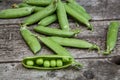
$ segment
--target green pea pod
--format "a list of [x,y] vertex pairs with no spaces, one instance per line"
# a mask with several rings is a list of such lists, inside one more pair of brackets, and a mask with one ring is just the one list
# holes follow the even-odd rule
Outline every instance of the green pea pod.
[[46,6],[50,4],[52,0],[23,0],[23,2],[31,5],[37,5],[42,6]]
[[89,22],[87,19],[80,15],[79,15],[78,11],[77,13],[76,11],[66,4],[64,4],[66,9],[67,13],[77,20],[81,23],[87,26],[88,28],[89,29],[93,31],[93,27]]
[[84,40],[77,39],[69,38],[55,37],[48,37],[59,44],[63,46],[72,47],[78,48],[82,48],[86,49],[84,48],[94,49],[98,49],[98,52],[100,50],[98,46],[90,43]]
[[57,20],[57,16],[54,14],[52,15],[51,15],[47,17],[46,17],[39,22],[38,24],[42,26],[47,26],[56,21]]
[[107,48],[105,52],[102,54],[107,55],[111,53],[111,52],[114,48],[116,44],[117,40],[118,32],[120,25],[120,23],[118,22],[111,22],[108,28],[107,36],[107,40],[106,44]]
[[8,9],[0,11],[0,18],[18,18],[23,17],[29,15],[34,11],[34,7],[24,7],[24,8],[10,9]]
[[69,24],[66,12],[64,5],[61,1],[62,0],[58,0],[57,7],[57,14],[59,23],[62,29],[62,30],[66,30],[69,31],[70,30],[69,25]]
[[80,15],[84,17],[88,20],[91,20],[91,16],[86,12],[79,9],[78,9],[76,5],[72,3],[71,3],[66,4],[75,10],[75,11],[79,13],[79,15]]
[[39,11],[36,13],[35,13],[29,17],[24,20],[23,23],[25,25],[30,25],[35,23],[48,16],[55,12],[56,8],[56,2],[52,2],[49,6],[40,11]]
[[83,11],[81,12],[86,12],[85,8],[81,6],[78,2],[75,1],[77,0],[66,0],[70,3],[74,5],[72,6],[75,6],[77,9]]
[[79,31],[78,30],[73,32],[71,31],[67,31],[53,28],[46,27],[40,26],[38,26],[34,28],[34,32],[35,31],[42,34],[53,36],[57,36],[68,37],[72,37],[79,33]]
[[28,45],[32,52],[35,54],[39,51],[40,51],[41,47],[39,42],[35,36],[25,27],[21,27],[20,31],[22,36],[23,37],[25,41]]
[[[74,64],[71,57],[67,56],[52,55],[41,55],[41,56],[27,57],[22,60],[22,63],[24,67],[32,69],[48,70],[61,69],[66,68]],[[39,65],[35,64],[35,63],[37,59],[43,59],[43,65]],[[64,57],[65,58],[68,58],[69,60],[65,62],[63,62]],[[29,65],[27,65],[27,63],[29,60]],[[51,61],[52,59],[52,63],[51,65]]]
[[35,6],[30,5],[25,3],[19,3],[21,4],[16,5],[18,4],[13,4],[12,7],[16,8],[29,7],[34,7],[34,12],[36,12],[40,11],[44,9],[43,7]]

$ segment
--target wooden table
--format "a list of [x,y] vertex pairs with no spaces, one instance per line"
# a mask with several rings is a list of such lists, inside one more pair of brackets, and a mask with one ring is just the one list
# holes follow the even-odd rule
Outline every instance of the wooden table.
[[[23,40],[21,36],[19,31],[20,27],[18,24],[24,19],[22,18],[18,19],[0,19],[0,80],[120,80],[120,66],[112,63],[108,61],[108,57],[111,60],[112,56],[116,56],[120,54],[120,32],[119,35],[117,45],[113,52],[108,56],[103,56],[102,54],[98,54],[97,51],[93,50],[89,51],[89,50],[78,49],[72,48],[67,48],[71,53],[77,61],[81,62],[84,66],[81,70],[77,70],[71,67],[66,69],[49,71],[39,70],[27,69],[22,66],[21,61],[24,57],[31,56],[33,56],[32,52],[29,49]],[[92,16],[92,20],[91,22],[94,26],[94,32],[92,32],[86,29],[86,27],[82,26],[77,26],[83,31],[76,37],[80,39],[86,40],[92,43],[95,43],[100,46],[102,51],[105,49],[105,40],[107,29],[108,26],[111,21],[115,20],[120,22],[120,0],[76,0],[82,5],[83,5],[88,12]],[[14,3],[19,3],[22,1],[20,0],[2,0],[2,2],[0,2],[0,10],[8,8]],[[42,45],[42,50],[36,55],[47,54],[53,53],[46,46]],[[70,24],[71,28],[76,28],[74,20],[70,19]],[[53,26],[58,26],[56,23],[51,25]],[[32,31],[33,26],[31,26],[30,29]]]

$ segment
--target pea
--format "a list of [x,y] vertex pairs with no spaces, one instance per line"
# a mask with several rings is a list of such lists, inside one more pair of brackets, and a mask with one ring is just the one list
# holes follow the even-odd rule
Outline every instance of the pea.
[[37,12],[38,13],[35,13],[27,18],[22,22],[24,25],[30,25],[35,23],[48,16],[55,12],[56,8],[56,3],[51,3],[51,4],[42,10]]
[[45,60],[43,64],[45,68],[46,66],[47,68],[50,67],[50,61],[49,60]]
[[115,21],[113,22],[111,22],[108,28],[107,36],[107,40],[106,45],[107,46],[106,49],[106,51],[102,54],[106,55],[110,54],[112,50],[113,50],[115,46],[117,41],[118,33],[120,25],[120,23]]
[[39,50],[40,52],[41,46],[39,42],[35,36],[25,27],[21,27],[20,31],[23,38],[33,53],[36,54]]
[[58,59],[57,62],[57,67],[59,67],[63,66],[63,64],[62,60]]
[[33,5],[46,6],[50,4],[52,0],[23,0],[23,2],[29,4]]
[[61,1],[62,0],[58,0],[57,9],[57,14],[59,23],[63,31],[64,30],[69,31],[70,30],[68,21],[66,11],[64,5]]
[[30,60],[27,60],[26,63],[26,65],[31,66],[35,65],[34,64],[34,61]]
[[56,21],[57,20],[57,16],[54,14],[52,15],[51,15],[47,17],[46,17],[39,22],[38,24],[42,26],[47,26]]
[[34,11],[34,7],[25,7],[21,8],[13,9],[8,9],[0,11],[0,18],[18,18],[23,17],[29,15]]
[[38,26],[34,28],[34,32],[35,31],[39,33],[52,36],[56,36],[67,37],[71,37],[76,36],[74,35],[79,33],[79,31],[73,31],[75,32],[71,31],[67,31],[58,29],[52,28],[42,26]]
[[51,67],[56,67],[56,60],[51,60],[50,63]]
[[42,65],[44,61],[42,60],[44,59],[40,58],[36,60],[36,64],[41,65]]
[[65,6],[66,12],[78,21],[83,24],[87,26],[88,28],[89,29],[93,31],[93,27],[89,22],[87,19],[80,15],[79,14],[79,13],[66,4],[64,4]]

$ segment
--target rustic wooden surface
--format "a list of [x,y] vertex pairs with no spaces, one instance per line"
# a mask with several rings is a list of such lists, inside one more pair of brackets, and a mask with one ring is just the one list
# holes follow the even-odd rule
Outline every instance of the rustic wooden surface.
[[[118,56],[120,51],[120,31],[119,34],[117,45],[113,52],[108,56],[104,56],[100,54],[99,54],[94,50],[92,51],[80,49],[66,48],[69,50],[76,60],[84,64],[83,68],[79,70],[77,70],[72,67],[66,69],[49,71],[37,70],[31,70],[27,69],[22,66],[21,61],[24,57],[30,56],[34,56],[33,55],[23,40],[19,31],[20,27],[18,24],[25,18],[22,18],[18,19],[0,19],[0,80],[120,80],[120,66],[110,62],[108,59],[112,59],[113,56]],[[116,20],[120,22],[120,4],[119,6],[120,1],[118,0],[77,0],[81,5],[85,7],[88,12],[92,17],[92,21],[90,22],[94,25],[95,29],[94,32],[92,32],[88,30],[84,27],[80,25],[81,26],[77,26],[83,31],[77,36],[77,38],[89,41],[90,42],[94,43],[100,46],[102,52],[105,48],[105,40],[107,28],[110,22],[114,20]],[[0,10],[8,8],[14,3],[19,3],[22,1],[20,0],[2,0],[2,2],[0,2]],[[43,45],[42,49],[37,55],[54,53],[48,49],[48,48]],[[70,24],[71,28],[76,28],[76,26],[73,20],[70,20]],[[57,24],[53,24],[53,26],[57,27],[58,26]],[[32,31],[33,26],[31,26],[30,29]]]

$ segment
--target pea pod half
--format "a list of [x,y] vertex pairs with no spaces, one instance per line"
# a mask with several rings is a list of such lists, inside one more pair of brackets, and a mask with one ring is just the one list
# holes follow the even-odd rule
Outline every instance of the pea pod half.
[[36,54],[41,48],[41,46],[39,42],[35,36],[25,27],[21,27],[20,31],[22,36],[27,44],[28,44],[29,48],[31,49],[34,54]]
[[[28,57],[24,58],[22,61],[23,66],[27,68],[36,69],[43,69],[46,70],[44,69],[48,70],[59,69],[66,68],[72,65],[73,64],[74,64],[71,57],[67,56],[52,55],[40,55],[42,56]],[[39,64],[35,62],[38,60],[41,59],[43,60],[43,63],[39,65]],[[69,60],[65,62],[63,60],[64,58],[68,58]]]
[[106,44],[107,48],[105,52],[103,54],[107,55],[111,53],[111,52],[114,48],[116,44],[117,40],[118,32],[120,25],[120,23],[118,22],[111,22],[108,29],[107,36],[107,40]]
[[29,15],[34,11],[34,7],[25,7],[21,8],[13,9],[8,9],[0,11],[0,18],[18,18],[23,17]]

